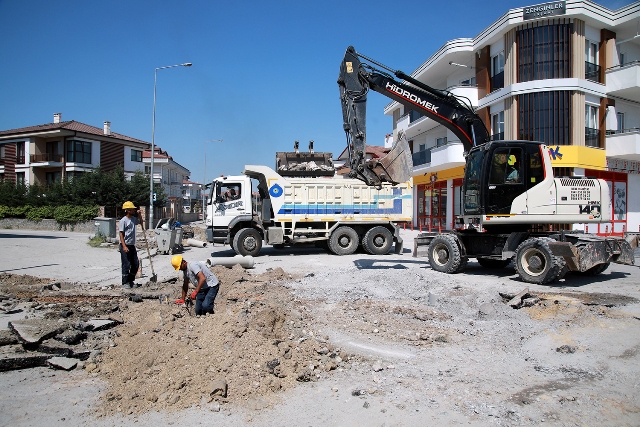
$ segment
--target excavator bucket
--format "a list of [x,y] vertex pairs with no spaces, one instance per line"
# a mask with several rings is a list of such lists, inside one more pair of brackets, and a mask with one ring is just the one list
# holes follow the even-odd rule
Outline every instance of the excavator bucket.
[[382,182],[400,183],[409,181],[412,175],[413,165],[411,151],[408,143],[402,132],[398,139],[394,144],[390,152],[383,159],[368,161],[365,166],[370,168],[380,180]]

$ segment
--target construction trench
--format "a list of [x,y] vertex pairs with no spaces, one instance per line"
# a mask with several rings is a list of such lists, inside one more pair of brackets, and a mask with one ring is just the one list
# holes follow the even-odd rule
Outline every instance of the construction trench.
[[[1,352],[0,363],[5,389],[0,418],[1,425],[32,425],[44,418],[31,411],[20,416],[11,401],[23,395],[36,397],[49,384],[86,391],[85,396],[74,398],[73,411],[59,407],[60,391],[38,402],[70,423],[89,422],[99,425],[194,421],[206,414],[209,425],[282,425],[283,417],[298,421],[286,424],[384,425],[416,425],[421,423],[488,425],[582,425],[579,420],[590,420],[587,425],[637,425],[640,405],[638,401],[640,334],[637,270],[627,266],[614,267],[595,281],[570,276],[556,286],[536,286],[517,281],[511,268],[490,272],[470,262],[467,273],[453,276],[432,271],[426,262],[406,254],[373,257],[359,253],[346,257],[334,257],[314,248],[299,252],[271,251],[256,259],[256,268],[211,266],[221,284],[213,315],[197,317],[173,301],[179,296],[181,282],[176,274],[158,273],[158,282],[144,282],[141,288],[124,291],[117,285],[68,282],[56,278],[0,273],[0,314],[8,327],[0,333]],[[212,256],[233,257],[233,250],[214,246]],[[84,247],[76,250],[109,253],[114,249]],[[170,257],[153,257],[160,271]]]

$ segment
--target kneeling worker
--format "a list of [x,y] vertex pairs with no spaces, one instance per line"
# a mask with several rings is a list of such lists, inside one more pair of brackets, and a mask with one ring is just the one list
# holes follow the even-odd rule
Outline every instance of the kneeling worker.
[[187,262],[181,255],[176,255],[172,257],[171,263],[176,271],[183,270],[184,280],[182,290],[182,301],[179,300],[175,302],[183,303],[187,295],[188,288],[190,283],[194,285],[195,289],[191,294],[191,299],[195,300],[195,315],[203,315],[207,313],[214,314],[214,301],[217,295],[219,287],[219,283],[217,277],[209,269],[204,262],[198,261]]

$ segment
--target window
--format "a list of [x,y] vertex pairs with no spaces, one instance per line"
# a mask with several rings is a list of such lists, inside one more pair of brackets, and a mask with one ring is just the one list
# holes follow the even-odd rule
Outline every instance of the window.
[[543,142],[547,145],[570,145],[571,91],[551,91],[518,95],[518,139]]
[[0,159],[5,159],[6,154],[5,145],[1,145],[0,148]]
[[426,149],[426,144],[419,144],[419,151],[425,151]]
[[492,59],[492,76],[494,76],[503,72],[504,70],[504,52],[500,52],[499,54],[495,55]]
[[517,33],[518,82],[523,82],[553,78],[571,78],[571,45],[572,23],[557,24],[520,29]]
[[21,141],[16,143],[16,164],[25,164],[25,141]]
[[131,152],[131,161],[136,162],[142,162],[142,151],[140,150],[136,150],[132,149]]
[[599,147],[598,107],[591,105],[585,105],[585,145],[591,147]]
[[460,81],[460,85],[463,86],[476,86],[476,79],[475,77],[471,77],[471,78]]
[[59,183],[61,180],[61,172],[57,171],[59,172],[46,172],[46,177],[45,177],[47,185],[50,185],[54,183]]
[[67,161],[73,163],[80,163],[91,164],[91,149],[92,143],[84,141],[71,140],[67,142]]
[[618,55],[619,57],[619,65],[624,65],[625,61],[625,53],[621,52],[620,51]]
[[597,53],[598,51],[597,44],[589,40],[585,40],[585,61],[593,64],[597,64],[599,62],[597,61],[598,57]]
[[145,174],[150,175],[151,171],[151,169],[150,165],[145,165]]
[[491,140],[504,140],[504,111],[500,112],[492,116],[492,135]]
[[439,137],[441,138],[436,138],[436,146],[439,147],[443,146],[447,144],[447,137]]
[[25,185],[25,172],[16,172],[16,184],[19,185]]
[[624,121],[625,117],[624,113],[620,112],[617,112],[617,132],[621,133],[622,132],[623,132],[625,128],[624,125]]
[[520,170],[522,162],[522,151],[519,149],[514,149],[504,148],[502,149],[497,149],[494,153],[490,176],[490,184],[516,184],[521,182],[522,175]]

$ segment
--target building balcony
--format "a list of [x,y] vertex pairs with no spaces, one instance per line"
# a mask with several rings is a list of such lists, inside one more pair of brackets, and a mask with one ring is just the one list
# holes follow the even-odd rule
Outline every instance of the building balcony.
[[21,165],[26,164],[26,157],[23,155],[18,155],[15,160],[15,164]]
[[607,94],[624,98],[629,99],[633,101],[640,102],[640,61],[634,61],[623,65],[610,68],[606,71],[606,86]]
[[589,62],[585,62],[585,79],[599,83],[602,83],[600,77],[600,71],[601,67],[599,65]]
[[504,87],[504,71],[495,75],[490,78],[490,92],[500,89]]
[[415,167],[425,165],[431,162],[431,150],[421,150],[423,151],[419,151],[412,154],[413,166]]
[[606,136],[606,157],[621,158],[633,161],[640,161],[640,128],[634,128],[632,129],[625,129]]
[[590,147],[599,147],[600,130],[598,129],[591,128],[587,127],[585,127],[585,146]]
[[30,165],[33,167],[63,166],[63,159],[62,155],[54,154],[31,154],[30,157]]
[[437,147],[433,147],[427,150],[417,152],[412,154],[413,164],[413,171],[414,175],[425,173],[435,172],[465,165],[464,151],[462,143],[458,142],[450,142],[445,145]]

